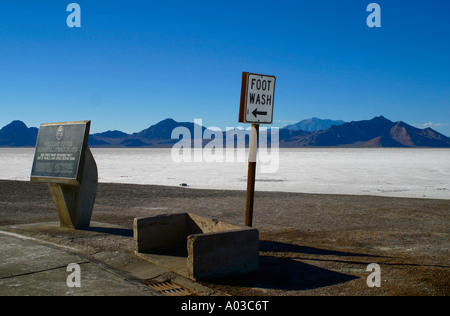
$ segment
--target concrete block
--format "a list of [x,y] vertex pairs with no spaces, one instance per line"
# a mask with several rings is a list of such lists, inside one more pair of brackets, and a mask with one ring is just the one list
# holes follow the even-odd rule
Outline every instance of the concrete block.
[[153,252],[159,249],[165,249],[175,247],[185,242],[186,236],[186,220],[187,214],[176,214],[172,215],[160,215],[148,218],[137,218],[134,220],[133,231],[135,246],[135,251],[139,253],[144,253]]
[[257,229],[239,230],[198,234],[188,236],[187,241],[188,258],[187,259],[187,267],[189,275],[198,280],[217,278],[248,273],[258,270],[259,256],[258,246],[259,240],[259,235]]
[[[155,263],[160,263],[164,262],[167,268],[182,275],[187,276],[193,280],[204,280],[248,273],[258,270],[259,262],[259,234],[258,230],[244,226],[233,225],[216,219],[199,216],[194,214],[183,213],[171,215],[161,215],[149,218],[137,218],[134,222],[134,237],[136,254]],[[179,247],[185,248],[185,257],[180,257]],[[173,258],[167,258],[171,253],[173,248]],[[180,260],[184,261],[180,270]]]

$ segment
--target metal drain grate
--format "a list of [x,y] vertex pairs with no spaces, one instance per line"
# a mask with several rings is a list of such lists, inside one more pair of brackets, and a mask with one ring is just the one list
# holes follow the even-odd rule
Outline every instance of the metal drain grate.
[[158,292],[164,295],[169,296],[191,296],[195,294],[182,286],[175,283],[171,281],[165,281],[161,282],[153,280],[149,280],[145,282],[149,287]]

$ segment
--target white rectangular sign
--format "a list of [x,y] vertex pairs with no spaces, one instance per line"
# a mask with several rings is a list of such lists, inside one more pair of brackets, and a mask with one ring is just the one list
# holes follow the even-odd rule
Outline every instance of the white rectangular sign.
[[276,77],[274,76],[246,73],[246,78],[244,77],[243,89],[245,85],[245,90],[241,103],[241,113],[240,121],[245,123],[266,124],[272,124],[273,118],[273,113],[274,97]]

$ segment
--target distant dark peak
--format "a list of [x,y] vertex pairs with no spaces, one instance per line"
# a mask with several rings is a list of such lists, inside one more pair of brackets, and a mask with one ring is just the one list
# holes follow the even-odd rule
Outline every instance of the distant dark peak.
[[10,125],[16,125],[14,124],[19,125],[23,125],[27,126],[26,125],[23,121],[19,120],[15,120],[11,122]]
[[38,130],[37,128],[28,128],[24,122],[17,120],[15,120],[1,129],[0,130],[0,146],[5,147],[15,147],[30,146],[34,146],[37,138]]
[[173,124],[177,122],[175,120],[171,118],[167,118],[167,119],[161,121],[157,124]]
[[[393,122],[383,116],[378,116],[367,122],[371,126],[375,128],[391,128],[397,124]],[[364,121],[360,121],[355,123],[359,124]]]
[[15,120],[10,123],[11,124],[6,125],[3,129],[26,129],[28,128],[25,123],[19,120]]
[[391,122],[390,120],[381,115],[376,117],[372,120],[381,121],[386,121]]
[[313,118],[303,120],[297,123],[285,126],[284,128],[287,129],[296,131],[299,130],[307,131],[311,132],[316,131],[325,130],[331,127],[332,126],[337,126],[341,125],[346,122],[339,120],[321,119],[316,117],[311,117]]
[[149,129],[162,128],[160,127],[171,128],[179,123],[176,122],[176,121],[171,118],[170,118],[163,120],[149,127]]

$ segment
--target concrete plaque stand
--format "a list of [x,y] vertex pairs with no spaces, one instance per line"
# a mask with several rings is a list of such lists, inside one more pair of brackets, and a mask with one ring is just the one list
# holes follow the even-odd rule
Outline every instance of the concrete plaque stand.
[[46,183],[49,188],[59,216],[61,227],[65,227],[77,229],[89,227],[97,191],[98,179],[97,165],[88,144],[90,125],[91,121],[81,121],[77,122],[51,123],[41,124],[36,145],[35,156],[31,173],[31,181]]
[[54,183],[48,183],[49,188],[59,216],[61,227],[65,227],[77,229],[82,228],[89,227],[97,191],[98,179],[98,175],[97,166],[93,156],[89,148],[85,152],[85,159],[81,182],[79,186]]

